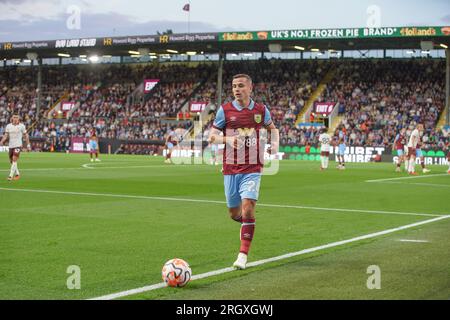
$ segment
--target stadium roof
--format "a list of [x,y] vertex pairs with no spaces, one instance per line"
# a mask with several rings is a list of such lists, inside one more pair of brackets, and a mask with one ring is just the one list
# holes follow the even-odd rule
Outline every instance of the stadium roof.
[[273,52],[291,52],[299,50],[311,51],[311,49],[326,50],[357,50],[380,49],[424,49],[423,41],[429,41],[432,48],[443,48],[450,46],[450,26],[423,27],[400,27],[317,29],[247,31],[239,32],[199,33],[158,35],[65,39],[43,41],[13,42],[0,43],[0,59],[17,59],[26,58],[28,52],[36,52],[40,58],[56,58],[58,53],[68,54],[72,57],[93,54],[102,55],[125,56],[130,55],[129,51],[137,51],[160,54],[168,54],[167,50],[173,50],[183,53],[190,51],[209,53]]

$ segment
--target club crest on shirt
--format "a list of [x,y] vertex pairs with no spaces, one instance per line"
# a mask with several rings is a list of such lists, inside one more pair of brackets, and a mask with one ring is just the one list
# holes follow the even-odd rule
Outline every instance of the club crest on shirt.
[[261,123],[262,119],[262,115],[260,114],[255,114],[254,117],[254,119],[257,124]]

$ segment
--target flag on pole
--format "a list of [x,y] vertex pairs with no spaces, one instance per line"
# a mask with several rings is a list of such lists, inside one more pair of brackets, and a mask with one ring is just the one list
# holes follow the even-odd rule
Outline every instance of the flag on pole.
[[190,11],[190,4],[185,4],[183,8],[184,11]]

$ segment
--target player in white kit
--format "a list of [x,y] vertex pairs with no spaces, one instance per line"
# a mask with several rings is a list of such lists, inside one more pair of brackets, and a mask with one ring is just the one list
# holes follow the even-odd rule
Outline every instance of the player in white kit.
[[320,148],[321,154],[321,170],[324,170],[328,168],[329,156],[331,139],[330,135],[326,132],[326,129],[322,129],[319,138],[319,142],[321,146]]
[[0,145],[3,145],[8,139],[9,141],[8,145],[9,149],[9,157],[11,165],[10,173],[7,181],[18,180],[20,177],[20,173],[18,169],[17,163],[21,152],[23,143],[23,139],[25,139],[27,146],[28,151],[32,150],[31,149],[28,133],[26,131],[25,125],[21,123],[18,115],[12,115],[12,122],[6,126],[5,133],[3,137],[0,142]]
[[424,129],[424,128],[422,124],[418,124],[414,130],[411,133],[408,144],[407,143],[408,151],[408,157],[409,161],[408,172],[411,175],[418,175],[415,171],[416,152],[417,146],[420,140],[421,131],[422,133]]

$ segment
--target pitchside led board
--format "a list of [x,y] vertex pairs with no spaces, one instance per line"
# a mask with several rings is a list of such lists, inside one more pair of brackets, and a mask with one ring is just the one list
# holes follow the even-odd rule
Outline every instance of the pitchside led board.
[[85,139],[82,137],[72,137],[71,139],[71,143],[70,152],[73,153],[83,153],[90,150],[87,150],[88,147],[89,149],[89,144],[87,144],[85,143]]
[[[381,147],[363,147],[347,146],[345,150],[344,161],[350,163],[365,163],[373,161],[377,154],[381,156],[381,162],[390,162],[396,164],[398,160],[397,154],[389,148]],[[320,161],[320,147],[311,146],[309,153],[306,153],[306,149],[305,146],[286,145],[282,145],[279,149],[282,159],[312,161]],[[425,165],[439,165],[446,166],[449,164],[444,150],[423,150]],[[330,148],[330,159],[337,161],[337,158],[338,146]],[[416,163],[420,164],[420,159],[416,159]]]
[[144,93],[146,94],[148,93],[158,84],[159,80],[160,79],[148,79],[144,80]]

